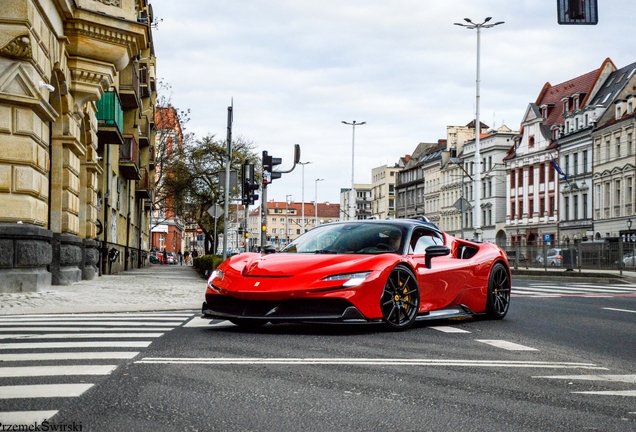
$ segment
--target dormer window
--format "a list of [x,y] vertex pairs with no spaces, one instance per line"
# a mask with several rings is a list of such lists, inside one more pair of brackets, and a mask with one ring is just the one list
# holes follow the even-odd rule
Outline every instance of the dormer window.
[[633,101],[630,100],[627,105],[627,114],[631,115],[633,112]]
[[530,148],[534,147],[535,142],[535,138],[534,135],[530,135],[528,139],[528,145]]
[[616,113],[615,111],[616,118],[617,120],[621,118],[622,116],[622,108],[621,104],[617,104],[616,107]]
[[563,107],[564,113],[570,112],[569,111],[569,101],[568,99],[564,99],[563,102]]

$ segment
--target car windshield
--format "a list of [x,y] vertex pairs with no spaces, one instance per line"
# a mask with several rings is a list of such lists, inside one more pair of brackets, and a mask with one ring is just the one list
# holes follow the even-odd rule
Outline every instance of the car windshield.
[[310,253],[333,254],[368,254],[391,253],[402,253],[405,233],[400,227],[386,223],[352,222],[351,223],[323,225],[305,233],[296,239],[280,252],[287,253]]

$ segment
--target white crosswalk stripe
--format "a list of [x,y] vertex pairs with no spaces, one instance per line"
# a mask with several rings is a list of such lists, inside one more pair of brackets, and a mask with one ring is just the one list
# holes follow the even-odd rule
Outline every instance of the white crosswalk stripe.
[[[139,349],[147,347],[166,333],[182,325],[196,314],[192,312],[167,313],[49,314],[14,316],[4,316],[0,318],[0,399],[11,400],[78,397],[95,384],[94,380],[112,373],[119,365],[115,363],[133,359],[140,354]],[[0,424],[33,424],[53,417],[58,411],[49,409],[51,404],[47,402],[46,410],[0,411]],[[35,379],[41,377],[47,380],[46,384],[15,385],[16,379],[25,378]],[[60,380],[55,384],[50,384],[51,380]]]
[[523,287],[513,287],[511,294],[514,297],[566,297],[570,296],[583,297],[601,297],[636,296],[636,285],[630,284],[606,285],[583,283],[551,284],[542,284],[538,283]]
[[[543,376],[535,376],[532,378],[541,379],[548,379],[573,381],[591,381],[598,382],[600,386],[603,383],[622,383],[631,385],[636,384],[636,375],[630,374],[624,375],[565,375]],[[636,397],[636,389],[619,390],[613,389],[611,390],[577,391],[571,391],[572,394],[594,395],[601,396],[613,396]]]

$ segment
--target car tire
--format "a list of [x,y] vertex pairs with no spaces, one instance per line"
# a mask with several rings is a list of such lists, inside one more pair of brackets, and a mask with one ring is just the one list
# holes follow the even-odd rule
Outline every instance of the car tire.
[[488,284],[486,311],[485,312],[486,318],[491,319],[503,319],[506,315],[508,311],[510,303],[511,282],[510,277],[506,268],[502,263],[498,262],[493,267],[490,274]]
[[420,300],[420,295],[419,288],[416,277],[410,269],[403,265],[397,265],[391,272],[388,277],[380,299],[380,305],[383,321],[390,330],[397,331],[405,330],[411,327],[415,321],[419,310]]
[[230,322],[238,326],[246,328],[257,328],[263,326],[268,323],[268,321],[255,319],[241,318],[233,318],[228,320],[230,321]]

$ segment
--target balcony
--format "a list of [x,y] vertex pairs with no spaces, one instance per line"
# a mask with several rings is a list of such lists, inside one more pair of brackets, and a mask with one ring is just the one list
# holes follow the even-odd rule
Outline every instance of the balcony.
[[149,168],[150,170],[154,170],[156,165],[156,151],[154,146],[151,146],[149,149]]
[[151,126],[149,120],[147,116],[144,115],[138,120],[139,140],[140,147],[145,147],[150,145]]
[[136,181],[136,187],[135,187],[137,199],[151,199],[152,195],[152,190],[150,180],[149,170],[145,167],[141,169],[141,179]]
[[140,180],[141,178],[139,167],[140,163],[139,156],[139,146],[134,136],[126,136],[124,139],[124,144],[120,147],[119,168],[120,174],[125,178],[131,180]]
[[121,103],[124,110],[137,109],[141,108],[140,93],[140,86],[138,74],[135,65],[133,64],[120,72],[120,82],[119,91]]
[[140,90],[141,97],[144,98],[149,97],[151,93],[151,90],[149,86],[150,82],[150,77],[148,65],[149,64],[143,63],[140,66],[139,70]]
[[117,93],[112,90],[103,94],[101,99],[96,102],[97,111],[96,116],[98,123],[98,145],[102,146],[106,144],[111,144],[122,145],[124,141],[122,133],[124,122],[124,116],[120,100]]

